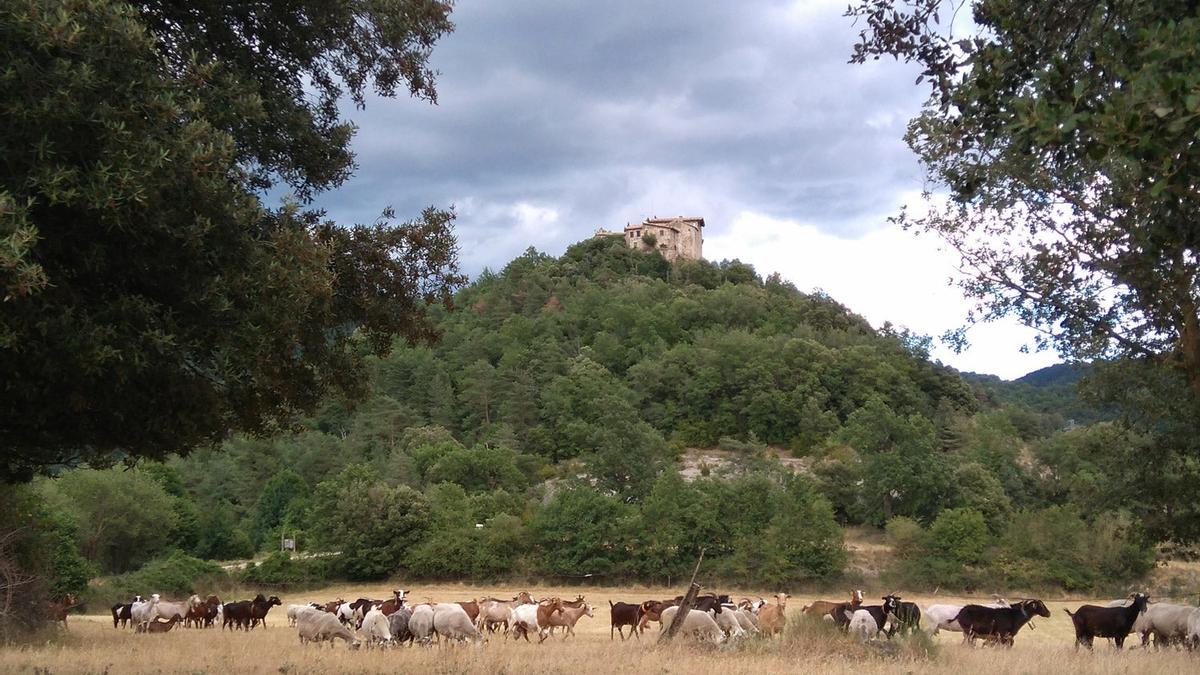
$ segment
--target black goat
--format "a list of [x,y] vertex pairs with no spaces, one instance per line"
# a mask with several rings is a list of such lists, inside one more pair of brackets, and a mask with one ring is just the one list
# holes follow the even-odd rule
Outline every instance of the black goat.
[[1125,638],[1131,631],[1140,613],[1145,611],[1149,597],[1143,593],[1136,593],[1130,596],[1134,601],[1127,607],[1103,607],[1092,605],[1081,606],[1073,613],[1064,609],[1073,621],[1076,634],[1076,650],[1081,645],[1093,648],[1094,637],[1113,638],[1116,649],[1122,649]]
[[1003,608],[996,608],[979,605],[967,605],[961,609],[955,619],[964,632],[964,641],[973,644],[976,637],[982,637],[996,641],[1011,648],[1017,632],[1035,615],[1049,617],[1050,611],[1041,600],[1027,599]]
[[881,631],[889,615],[895,616],[899,603],[899,597],[892,595],[882,597],[883,605],[860,605],[856,607],[850,607],[850,603],[843,603],[846,607],[840,607],[832,612],[835,622],[844,629],[848,627],[851,619],[855,611],[868,611]]
[[893,613],[893,621],[891,629],[887,632],[889,639],[897,632],[904,634],[915,632],[920,628],[921,611],[915,602],[902,602],[900,596],[892,594],[883,599],[894,599],[896,608]]

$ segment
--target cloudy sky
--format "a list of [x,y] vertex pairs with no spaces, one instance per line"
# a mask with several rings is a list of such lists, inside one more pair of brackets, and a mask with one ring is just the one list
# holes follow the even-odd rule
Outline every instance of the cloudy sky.
[[[932,336],[960,324],[969,305],[948,283],[956,261],[930,238],[899,231],[886,222],[904,204],[918,205],[923,179],[914,157],[901,140],[906,122],[918,112],[926,90],[914,85],[915,68],[883,60],[859,67],[845,63],[858,31],[842,15],[848,0],[771,0],[691,1],[461,0],[453,15],[458,28],[435,48],[434,65],[440,72],[438,106],[407,99],[369,101],[366,110],[345,111],[360,128],[354,144],[360,169],[347,185],[319,201],[340,222],[371,222],[387,204],[414,216],[424,205],[455,206],[463,266],[471,275],[486,267],[499,268],[530,245],[555,255],[600,227],[615,229],[648,216],[699,215],[706,219],[704,254],[709,259],[739,258],[766,274],[777,271],[803,290],[820,288],[879,326],[886,320]],[[940,348],[934,355],[956,368],[1013,377],[1057,361],[1053,353],[1021,354],[1030,333],[1013,323],[973,328],[971,349],[959,356]]]

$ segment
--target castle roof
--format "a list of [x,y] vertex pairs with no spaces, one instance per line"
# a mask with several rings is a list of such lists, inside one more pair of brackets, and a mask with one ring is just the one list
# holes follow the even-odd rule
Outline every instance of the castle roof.
[[668,228],[678,232],[679,226],[685,223],[695,223],[702,229],[705,225],[703,217],[695,217],[675,216],[677,217],[660,218],[656,217],[652,218],[647,218],[643,223],[626,225],[625,231],[640,229],[646,225],[651,225]]

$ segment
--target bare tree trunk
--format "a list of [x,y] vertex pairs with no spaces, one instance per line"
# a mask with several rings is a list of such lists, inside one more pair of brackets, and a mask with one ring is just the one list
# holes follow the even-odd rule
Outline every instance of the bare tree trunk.
[[1185,375],[1195,397],[1200,401],[1200,320],[1197,316],[1197,307],[1188,290],[1184,292],[1179,309],[1181,314],[1180,337],[1179,347]]
[[660,644],[670,642],[681,627],[695,602],[696,597],[701,587],[694,582],[704,555],[705,550],[703,547],[693,572],[689,587],[671,623],[658,639]]

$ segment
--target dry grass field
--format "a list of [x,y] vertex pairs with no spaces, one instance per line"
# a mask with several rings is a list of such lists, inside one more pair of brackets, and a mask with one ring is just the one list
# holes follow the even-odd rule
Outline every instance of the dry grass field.
[[[536,595],[585,596],[597,607],[595,618],[582,618],[575,639],[552,638],[542,645],[510,642],[495,636],[483,647],[402,648],[388,651],[349,651],[340,641],[335,648],[300,646],[295,630],[287,627],[283,608],[272,608],[268,628],[247,633],[179,628],[165,635],[138,635],[129,630],[113,630],[109,616],[72,616],[67,633],[45,644],[0,650],[0,672],[11,673],[290,673],[428,672],[437,673],[638,673],[644,675],[661,673],[732,674],[773,672],[872,673],[1200,673],[1200,654],[1133,649],[1117,654],[1102,641],[1095,654],[1073,650],[1073,629],[1062,609],[1080,602],[1049,602],[1053,616],[1021,631],[1012,650],[964,647],[958,634],[940,634],[933,641],[937,648],[929,655],[915,642],[906,644],[892,657],[824,628],[799,622],[799,610],[809,597],[795,597],[788,605],[791,629],[783,639],[754,639],[726,649],[684,644],[660,648],[655,645],[656,631],[641,640],[609,641],[608,599],[631,601],[675,595],[675,591],[661,588],[538,587],[531,589]],[[412,587],[411,600],[454,601],[490,595],[510,597],[517,588],[444,585]],[[337,586],[316,592],[281,597],[284,603],[365,596],[382,598],[389,595],[389,586]],[[936,602],[967,600],[940,595]],[[934,598],[914,597],[922,605]]]

